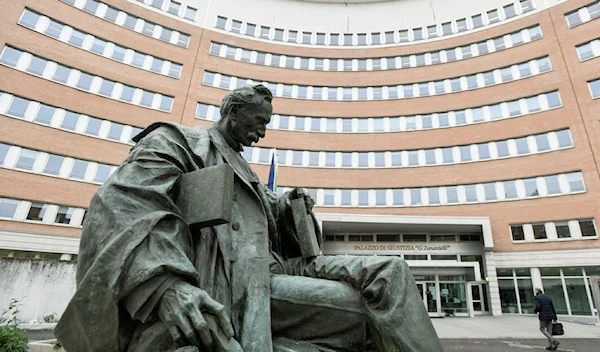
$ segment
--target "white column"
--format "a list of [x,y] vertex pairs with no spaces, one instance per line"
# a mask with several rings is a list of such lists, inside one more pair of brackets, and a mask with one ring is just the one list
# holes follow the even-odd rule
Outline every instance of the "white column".
[[501,316],[502,314],[500,297],[499,292],[499,288],[496,269],[494,254],[493,252],[485,252],[485,271],[486,279],[488,282],[487,286],[489,299],[490,308],[493,316]]
[[543,290],[543,285],[541,277],[541,273],[538,267],[531,267],[530,270],[531,279],[534,290],[536,289],[534,288],[539,288]]

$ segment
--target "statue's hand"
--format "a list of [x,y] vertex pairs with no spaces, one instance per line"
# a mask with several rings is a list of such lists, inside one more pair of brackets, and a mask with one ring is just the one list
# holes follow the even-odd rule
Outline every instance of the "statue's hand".
[[314,201],[306,191],[302,188],[295,187],[292,191],[288,193],[288,199],[286,199],[286,203],[289,207],[290,204],[289,200],[303,198],[305,202],[306,208],[309,213],[311,212],[313,207],[315,203]]
[[233,337],[234,331],[229,318],[223,305],[212,299],[207,292],[184,281],[175,282],[163,295],[158,310],[158,315],[162,322],[167,326],[172,337],[176,343],[181,343],[187,339],[188,342],[196,346],[210,348],[213,344],[213,336],[206,319],[203,314],[209,314],[215,317],[219,328],[224,335],[229,339]]

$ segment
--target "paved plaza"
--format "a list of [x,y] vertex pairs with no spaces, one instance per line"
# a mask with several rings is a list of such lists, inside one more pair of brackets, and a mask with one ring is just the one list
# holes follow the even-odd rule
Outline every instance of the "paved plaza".
[[[537,316],[511,316],[493,317],[485,316],[472,318],[436,318],[432,320],[438,334],[442,340],[445,351],[477,352],[481,351],[490,352],[533,351],[546,351],[547,341],[539,331]],[[592,325],[593,320],[587,318],[586,324],[562,321],[566,334],[557,338],[561,343],[557,351],[570,352],[600,352],[600,326]]]

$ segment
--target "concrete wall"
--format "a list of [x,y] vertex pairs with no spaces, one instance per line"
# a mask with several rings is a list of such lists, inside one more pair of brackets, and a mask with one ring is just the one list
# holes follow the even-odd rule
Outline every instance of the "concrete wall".
[[44,260],[0,259],[0,311],[4,311],[12,298],[19,300],[20,306],[19,320],[24,323],[43,322],[43,318],[54,313],[60,316],[75,291],[75,283],[76,263],[70,262]]

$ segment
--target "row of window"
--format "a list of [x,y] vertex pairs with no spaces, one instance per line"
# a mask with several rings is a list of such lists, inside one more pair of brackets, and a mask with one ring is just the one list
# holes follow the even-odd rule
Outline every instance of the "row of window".
[[326,87],[264,82],[207,71],[204,72],[203,81],[204,85],[231,90],[242,86],[261,83],[269,88],[274,96],[299,99],[353,101],[351,100],[377,100],[398,99],[437,95],[471,90],[525,78],[551,71],[551,65],[548,56],[529,61],[485,72],[435,81],[370,87]]
[[345,234],[325,235],[325,241],[334,242],[409,242],[411,243],[418,242],[422,243],[427,242],[480,242],[481,240],[480,235],[476,233],[455,234],[451,233],[429,234],[419,233],[411,233],[401,234],[388,233],[384,234]]
[[190,35],[155,23],[123,11],[119,9],[101,2],[93,0],[59,0],[65,3],[69,4],[84,11],[122,27],[127,28],[136,32],[168,43],[187,48],[190,40]]
[[[449,205],[517,200],[572,194],[586,192],[582,172],[572,172],[513,180],[497,181],[485,183],[413,188],[379,189],[321,189],[308,188],[307,191],[319,206],[350,207],[385,207],[400,206],[404,207]],[[281,186],[277,190],[281,193],[291,190],[291,187]]]
[[328,71],[361,71],[386,70],[425,66],[462,60],[506,49],[543,38],[540,26],[536,26],[487,40],[458,47],[417,54],[391,57],[347,59],[335,58],[317,58],[298,56],[288,56],[283,54],[258,51],[229,45],[211,42],[209,54],[244,62],[248,62],[268,66],[307,70]]
[[171,111],[174,98],[173,97],[116,82],[102,77],[93,75],[31,54],[26,52],[6,45],[0,55],[0,63],[18,70],[32,74],[40,77],[49,80],[97,95],[148,108],[167,112]]
[[[385,168],[431,166],[491,160],[535,154],[568,148],[574,146],[569,129],[527,136],[518,138],[458,146],[440,147],[430,149],[365,152],[344,152],[288,150],[283,149],[277,150],[279,163],[286,166],[344,168]],[[243,156],[251,163],[271,164],[272,149],[261,147],[244,147]]]
[[517,224],[510,224],[512,239],[515,242],[530,242],[542,240],[548,241],[575,239],[594,237],[598,237],[593,219],[582,219],[578,220],[568,220],[539,223]]
[[[589,276],[600,274],[600,266],[580,267],[571,266],[562,268],[558,267],[537,268],[541,274],[541,282],[544,293],[552,297],[554,308],[557,314],[572,315],[593,315],[594,303]],[[519,268],[513,269],[497,268],[500,299],[503,313],[535,314],[534,289],[533,283],[530,277],[533,268]],[[534,284],[539,285],[539,281]]]
[[[459,110],[409,116],[381,117],[349,118],[294,116],[289,115],[273,114],[270,123],[266,126],[270,129],[336,133],[368,133],[410,131],[444,128],[500,120],[557,108],[562,106],[560,95],[558,91],[533,96],[505,102]],[[219,107],[214,105],[197,103],[195,118],[217,121],[221,118]]]
[[596,98],[600,98],[600,79],[595,79],[597,80],[590,81],[588,82],[588,86],[591,94],[594,99]]
[[87,209],[53,204],[6,198],[0,198],[0,219],[6,220],[26,222],[35,222],[50,225],[58,225],[74,227],[81,227]]
[[133,143],[132,138],[143,130],[140,128],[94,117],[56,107],[9,94],[0,91],[0,115],[6,115],[11,117],[28,121],[55,128],[117,142],[131,144]]
[[577,53],[580,61],[584,61],[590,59],[600,56],[600,38],[581,44],[576,47]]
[[578,9],[568,13],[564,15],[569,28],[571,28],[590,21],[600,17],[600,1],[594,1]]
[[25,9],[17,23],[53,38],[93,53],[139,68],[156,73],[177,78],[181,76],[182,65],[130,49],[109,41],[104,40],[88,33],[81,31],[33,11]]
[[195,8],[188,5],[184,5],[179,2],[171,0],[136,0],[136,1],[150,6],[158,10],[169,13],[175,16],[183,18],[191,21],[195,21],[198,10]]
[[406,43],[441,37],[469,31],[510,19],[536,9],[533,0],[519,0],[497,9],[453,21],[416,28],[367,33],[327,33],[275,28],[246,22],[221,16],[216,19],[215,28],[230,32],[267,40],[297,44],[337,46],[359,46]]
[[104,164],[38,151],[17,146],[0,143],[0,167],[4,168],[41,174],[81,181],[100,184],[104,183],[116,168],[116,166]]

